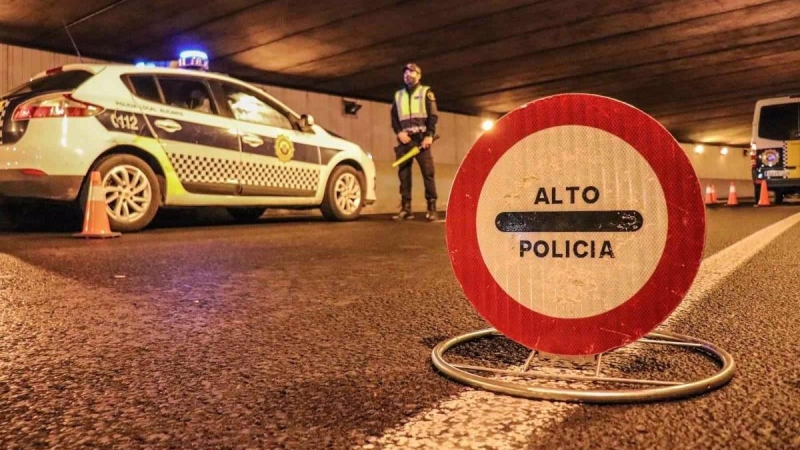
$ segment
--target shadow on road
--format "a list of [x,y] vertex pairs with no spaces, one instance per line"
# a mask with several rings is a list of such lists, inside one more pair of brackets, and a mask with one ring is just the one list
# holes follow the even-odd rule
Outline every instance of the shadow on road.
[[[65,233],[79,232],[82,226],[83,216],[79,209],[71,205],[53,204],[43,204],[41,205],[18,206],[0,205],[0,233],[11,232],[42,233]],[[229,215],[224,207],[208,207],[204,208],[161,209],[147,229],[156,229],[188,227],[228,226],[243,223],[236,220]],[[273,222],[325,221],[320,215],[307,211],[269,210],[260,219],[246,223]]]

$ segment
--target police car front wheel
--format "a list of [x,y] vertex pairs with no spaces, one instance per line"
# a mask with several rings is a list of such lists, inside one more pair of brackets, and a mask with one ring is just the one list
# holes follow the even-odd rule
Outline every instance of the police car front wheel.
[[352,220],[358,218],[363,207],[364,187],[364,178],[363,174],[351,166],[342,165],[336,167],[332,172],[328,180],[322,204],[320,208],[324,217],[329,220],[343,221]]
[[[159,208],[160,188],[155,173],[147,163],[135,156],[126,154],[115,154],[100,160],[93,170],[100,172],[106,201],[106,209],[111,229],[115,231],[128,232],[141,230],[151,222]],[[91,177],[87,175],[81,197],[81,208],[85,210],[86,198]]]

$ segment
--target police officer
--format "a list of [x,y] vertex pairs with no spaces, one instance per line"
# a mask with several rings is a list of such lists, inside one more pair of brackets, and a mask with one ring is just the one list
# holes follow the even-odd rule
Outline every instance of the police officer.
[[[419,147],[420,153],[414,157],[420,166],[425,186],[425,196],[427,203],[426,220],[433,221],[437,219],[436,206],[437,192],[436,194],[434,163],[431,152],[431,147],[435,134],[438,115],[435,97],[430,87],[420,84],[421,68],[412,62],[404,66],[403,77],[405,86],[395,93],[391,114],[392,126],[399,142],[395,148],[396,158],[400,158],[415,146]],[[399,166],[398,173],[400,182],[401,210],[397,215],[393,216],[393,220],[408,220],[414,218],[411,207],[412,169],[413,158]]]

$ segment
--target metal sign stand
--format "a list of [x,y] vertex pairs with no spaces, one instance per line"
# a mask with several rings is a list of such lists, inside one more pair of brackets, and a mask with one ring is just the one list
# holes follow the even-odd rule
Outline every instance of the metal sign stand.
[[[458,345],[484,338],[503,337],[494,327],[461,335],[439,343],[432,351],[432,363],[446,375],[467,385],[503,394],[534,399],[594,403],[637,403],[682,398],[705,393],[724,385],[734,376],[735,364],[731,355],[713,344],[693,337],[662,331],[649,333],[637,343],[672,346],[701,354],[715,363],[719,370],[714,375],[693,381],[669,381],[603,376],[602,371],[603,354],[595,355],[593,374],[587,375],[585,370],[575,368],[571,373],[546,373],[546,367],[533,364],[538,355],[537,351],[533,350],[521,367],[500,368],[447,362],[444,354]],[[542,386],[534,384],[542,381],[573,385],[565,387]],[[603,388],[597,385],[614,385],[622,386],[617,389]],[[650,386],[639,389],[624,388],[631,385]],[[479,373],[492,374],[497,377],[484,376]],[[609,355],[620,349],[604,354]]]

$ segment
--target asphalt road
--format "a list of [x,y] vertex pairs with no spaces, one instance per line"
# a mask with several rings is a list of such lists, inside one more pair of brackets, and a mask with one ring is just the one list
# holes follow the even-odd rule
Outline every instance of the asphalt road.
[[[446,250],[443,223],[395,223],[379,216],[348,223],[328,223],[316,218],[267,218],[256,224],[236,225],[221,214],[184,213],[161,219],[152,229],[113,240],[86,241],[69,237],[70,227],[49,216],[40,217],[29,232],[0,231],[0,448],[225,448],[316,449],[381,448],[376,438],[468,388],[440,375],[430,364],[430,350],[443,339],[488,326],[464,296],[452,272]],[[697,398],[643,405],[580,405],[568,411],[559,423],[546,426],[519,449],[634,449],[649,448],[800,449],[800,367],[797,363],[800,310],[797,306],[800,244],[800,227],[794,227],[771,243],[673,326],[674,330],[715,342],[733,354],[738,366],[736,377],[725,387]],[[800,211],[797,204],[771,208],[720,208],[708,210],[706,258],[767,226]]]

